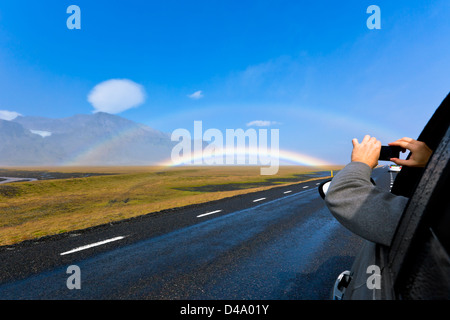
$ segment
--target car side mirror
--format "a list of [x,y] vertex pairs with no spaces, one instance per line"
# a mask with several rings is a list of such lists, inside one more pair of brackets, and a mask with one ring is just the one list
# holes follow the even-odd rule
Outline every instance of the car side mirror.
[[318,188],[319,193],[323,200],[324,199],[325,199],[326,194],[331,183],[332,179],[330,179],[321,183]]
[[[323,200],[324,199],[325,199],[326,194],[331,183],[332,179],[328,179],[330,180],[326,180],[321,183],[318,188],[319,193]],[[376,185],[375,181],[371,178],[370,180],[373,185]]]

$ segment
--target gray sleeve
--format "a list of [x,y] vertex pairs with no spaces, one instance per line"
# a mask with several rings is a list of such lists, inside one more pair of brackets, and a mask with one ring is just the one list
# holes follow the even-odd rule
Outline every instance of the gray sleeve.
[[371,183],[370,179],[372,170],[367,164],[360,162],[351,162],[334,177],[326,194],[325,201],[330,211],[337,220],[349,230],[367,240],[389,246],[391,242],[399,221],[409,199],[405,197],[395,195],[387,191],[378,188]]

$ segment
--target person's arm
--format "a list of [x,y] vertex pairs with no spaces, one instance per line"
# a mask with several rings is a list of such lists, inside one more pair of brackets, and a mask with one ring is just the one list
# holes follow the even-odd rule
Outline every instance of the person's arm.
[[353,139],[353,149],[351,158],[351,162],[334,177],[326,194],[325,201],[330,211],[340,223],[354,233],[370,241],[389,246],[391,242],[401,216],[406,205],[409,199],[404,197],[394,195],[389,192],[375,187],[370,181],[372,170],[377,165],[381,147],[381,143],[376,139],[366,135],[360,145],[357,139]]
[[366,163],[360,162],[351,162],[334,177],[327,192],[325,199],[326,204],[333,216],[344,226],[351,231],[367,240],[389,246],[391,242],[401,216],[408,202],[408,198],[397,196],[378,188],[372,184],[370,180],[372,169]]

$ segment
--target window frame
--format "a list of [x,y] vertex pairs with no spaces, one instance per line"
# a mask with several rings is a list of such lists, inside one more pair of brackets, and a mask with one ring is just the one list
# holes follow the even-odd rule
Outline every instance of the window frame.
[[402,272],[408,268],[407,261],[408,255],[414,255],[414,242],[417,238],[419,228],[423,227],[424,220],[424,216],[432,198],[434,193],[439,191],[438,187],[443,184],[442,180],[446,179],[444,172],[449,170],[450,162],[450,128],[448,128],[437,149],[433,154],[403,214],[390,247],[381,246],[377,246],[377,257],[380,265],[384,266],[383,271],[383,278],[384,288],[381,299],[395,299],[397,295],[395,291],[395,287]]

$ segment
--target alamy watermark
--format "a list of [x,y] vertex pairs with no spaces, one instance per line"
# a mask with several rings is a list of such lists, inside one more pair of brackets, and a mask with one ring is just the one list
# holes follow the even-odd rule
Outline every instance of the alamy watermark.
[[381,270],[379,266],[375,265],[371,265],[367,267],[366,272],[369,275],[367,279],[366,284],[367,288],[371,290],[376,289],[381,289]]
[[375,29],[381,29],[381,10],[379,6],[375,5],[371,5],[367,8],[366,12],[367,14],[371,14],[368,18],[366,22],[367,28],[372,30]]
[[[81,29],[81,8],[77,5],[71,5],[67,8],[66,13],[71,15],[66,19],[66,24],[67,28],[71,30],[76,29]],[[375,29],[381,29],[381,11],[379,6],[375,5],[370,5],[366,11],[367,14],[371,14],[367,20],[366,23],[367,28],[372,30]]]
[[72,274],[67,278],[66,283],[67,288],[71,290],[76,289],[81,289],[81,271],[78,265],[71,265],[67,268],[66,273],[68,274]]
[[68,14],[72,14],[67,18],[66,23],[66,25],[69,30],[76,29],[81,29],[81,10],[79,6],[75,5],[71,5],[67,8],[66,13]]
[[181,128],[174,130],[171,136],[171,141],[180,141],[173,148],[171,154],[171,159],[174,164],[209,165],[258,165],[265,166],[260,169],[261,175],[273,175],[277,173],[279,168],[279,129],[270,129],[270,147],[268,143],[268,129],[257,129],[250,128],[245,131],[242,129],[226,129],[224,134],[219,129],[211,128],[203,132],[203,125],[202,121],[194,121],[194,132],[192,136],[189,130]]

